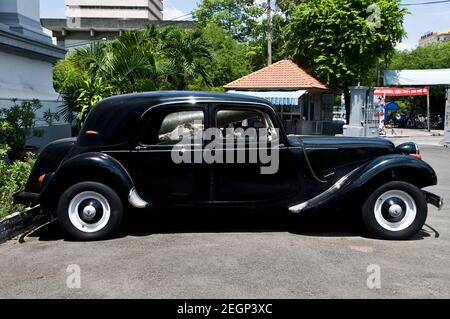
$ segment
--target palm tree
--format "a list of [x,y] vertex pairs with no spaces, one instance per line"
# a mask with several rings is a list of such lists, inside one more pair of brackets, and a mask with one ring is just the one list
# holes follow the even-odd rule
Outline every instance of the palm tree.
[[154,51],[156,46],[155,39],[156,30],[152,27],[148,27],[143,31],[130,31],[126,32],[118,39],[109,43],[95,43],[88,47],[77,50],[70,58],[79,65],[80,69],[86,71],[90,77],[101,78],[115,88],[118,94],[135,92],[140,90],[139,85],[142,81],[152,81],[157,84],[159,75],[156,66]]
[[160,48],[161,52],[169,62],[166,71],[169,82],[172,83],[177,90],[186,90],[189,82],[199,76],[202,78],[205,83],[209,85],[209,78],[207,73],[205,60],[210,61],[213,59],[207,43],[202,36],[201,31],[182,30],[176,27],[169,27],[162,30],[160,36]]

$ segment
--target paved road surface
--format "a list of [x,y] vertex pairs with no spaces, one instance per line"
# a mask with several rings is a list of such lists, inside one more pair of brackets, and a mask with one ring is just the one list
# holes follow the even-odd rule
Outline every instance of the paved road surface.
[[[427,225],[414,240],[399,242],[382,241],[366,238],[358,223],[353,223],[344,213],[326,212],[314,218],[297,220],[277,215],[248,215],[225,213],[219,215],[207,214],[197,217],[182,212],[163,216],[135,216],[127,224],[121,237],[113,240],[94,243],[81,243],[64,241],[56,223],[51,224],[23,238],[0,245],[0,298],[231,298],[361,298],[398,298],[403,297],[450,298],[450,210],[448,205],[442,213],[431,207]],[[424,156],[437,170],[441,183],[432,190],[443,196],[450,204],[450,150],[436,147],[423,147]],[[79,265],[81,270],[81,289],[67,289],[67,267],[73,264]],[[366,282],[369,275],[366,268],[373,263],[381,268],[381,289],[368,289]]]

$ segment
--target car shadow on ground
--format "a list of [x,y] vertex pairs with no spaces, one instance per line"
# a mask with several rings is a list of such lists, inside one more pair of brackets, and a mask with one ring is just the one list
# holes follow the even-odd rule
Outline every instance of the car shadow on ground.
[[[196,212],[192,211],[174,212],[169,211],[148,213],[133,212],[125,218],[120,232],[115,238],[134,237],[143,237],[158,234],[189,233],[241,233],[288,232],[296,235],[316,237],[363,237],[370,238],[357,215],[342,211],[336,210],[317,212],[304,216],[300,216],[279,212],[253,212],[235,210],[231,212]],[[66,238],[57,221],[53,221],[27,234],[26,237],[33,237],[43,241],[51,241],[62,240]],[[426,227],[411,240],[421,240],[429,236],[439,237],[439,233],[431,227]]]

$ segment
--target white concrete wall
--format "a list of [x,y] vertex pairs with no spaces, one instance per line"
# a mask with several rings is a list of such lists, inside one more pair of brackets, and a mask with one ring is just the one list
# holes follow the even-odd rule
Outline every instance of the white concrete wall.
[[73,11],[67,11],[70,12],[77,12],[77,14],[70,17],[94,18],[117,18],[138,19],[149,19],[150,15],[148,9],[141,9],[137,10],[133,9],[106,9],[108,8],[94,9],[83,8]]
[[10,99],[14,98],[23,99],[30,99],[35,98],[47,101],[53,101],[57,100],[59,95],[54,90],[52,81],[53,77],[53,67],[52,63],[40,60],[20,56],[0,51],[0,99]]
[[46,132],[43,138],[33,138],[28,141],[29,145],[34,145],[41,148],[52,141],[62,138],[70,137],[71,133],[71,125],[62,121],[55,122],[53,126],[49,127],[43,119],[43,113],[49,109],[53,112],[57,111],[59,106],[63,104],[63,102],[54,90],[52,82],[52,64],[44,61],[24,57],[7,53],[0,51],[0,108],[9,108],[12,104],[11,99],[17,98],[19,103],[25,100],[39,99],[44,107],[36,113],[37,125],[42,127]]
[[81,6],[81,5],[94,6],[119,6],[126,7],[124,6],[133,7],[140,6],[144,7],[149,5],[148,4],[149,0],[125,0],[127,1],[121,0],[67,0],[65,1],[66,5]]

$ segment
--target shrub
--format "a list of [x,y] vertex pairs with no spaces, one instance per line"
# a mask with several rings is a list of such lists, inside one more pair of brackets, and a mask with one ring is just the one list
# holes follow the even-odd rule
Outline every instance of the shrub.
[[39,100],[25,101],[18,105],[17,100],[12,100],[13,104],[10,108],[4,108],[0,110],[1,120],[0,142],[8,144],[13,150],[21,150],[25,148],[27,139],[33,137],[43,137],[43,130],[36,127],[37,118],[35,114],[42,106]]
[[24,161],[17,161],[10,164],[7,155],[10,148],[6,145],[0,145],[0,218],[2,218],[17,211],[21,211],[24,207],[14,207],[11,203],[11,195],[16,192],[24,189],[28,178],[34,163],[31,153]]

